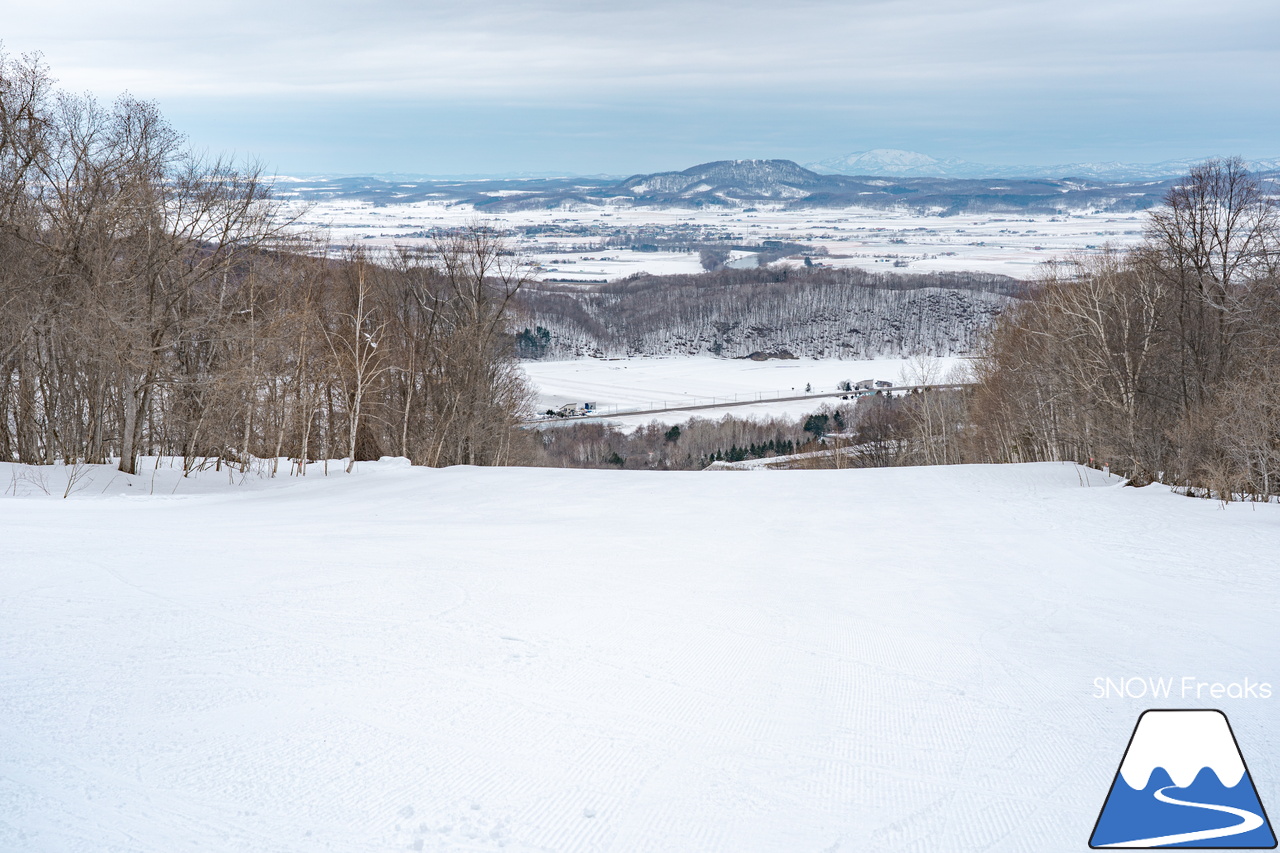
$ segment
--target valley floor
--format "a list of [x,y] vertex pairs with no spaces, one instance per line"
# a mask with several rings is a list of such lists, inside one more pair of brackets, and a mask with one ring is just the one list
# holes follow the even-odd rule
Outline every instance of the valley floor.
[[[169,469],[132,479],[96,470],[67,501],[54,471],[40,490],[0,496],[0,850],[171,853],[178,850],[293,851],[499,850],[514,851],[1070,851],[1083,850],[1136,718],[1145,707],[1221,707],[1229,715],[1264,803],[1280,809],[1280,699],[1094,699],[1096,677],[1159,676],[1278,682],[1280,505],[1221,505],[1177,496],[1159,485],[1136,490],[1070,464],[828,471],[691,473],[459,468],[430,471],[387,459],[351,474],[229,483],[224,471],[188,487]],[[15,466],[0,466],[5,483],[20,483]]]
[[[958,357],[912,359],[888,357],[860,360],[798,358],[761,361],[703,356],[612,359],[585,358],[557,361],[531,361],[520,364],[537,391],[537,411],[590,401],[613,423],[627,429],[656,420],[661,423],[682,423],[693,417],[717,419],[728,413],[737,418],[798,417],[815,411],[824,404],[835,406],[842,402],[838,397],[773,401],[805,394],[806,385],[815,393],[835,391],[843,381],[882,380],[897,385],[917,384],[923,368],[931,381],[945,381],[954,367],[963,368],[968,359]],[[653,409],[717,403],[734,402],[733,407],[632,416],[611,414],[616,410]],[[763,402],[745,407],[736,403],[754,398]]]
[[[1064,215],[971,214],[943,216],[860,208],[727,210],[621,206],[541,209],[492,213],[445,201],[382,205],[355,199],[331,199],[315,202],[300,225],[324,230],[333,246],[359,245],[382,248],[424,244],[423,231],[479,223],[504,230],[534,227],[534,232],[517,237],[515,249],[533,265],[532,272],[538,279],[572,282],[614,281],[639,272],[655,275],[694,274],[703,271],[697,251],[638,251],[625,245],[605,246],[605,238],[641,233],[636,229],[668,236],[680,234],[693,241],[758,244],[764,240],[794,241],[827,252],[814,258],[820,264],[882,272],[936,272],[981,271],[1028,279],[1037,276],[1046,261],[1073,253],[1094,254],[1104,246],[1128,247],[1140,241],[1144,223],[1143,213],[1083,213]],[[734,251],[735,266],[755,266],[752,253]],[[774,263],[797,265],[802,261],[793,259]]]

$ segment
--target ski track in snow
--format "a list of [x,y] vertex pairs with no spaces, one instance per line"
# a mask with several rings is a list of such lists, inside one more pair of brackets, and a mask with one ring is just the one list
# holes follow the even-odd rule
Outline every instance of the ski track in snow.
[[[1159,674],[1234,681],[1280,657],[1273,555],[1280,540],[1280,506],[1220,506],[1173,495],[1161,487],[1122,489],[1098,473],[1060,464],[839,471],[669,473],[508,469],[413,469],[391,461],[361,465],[356,474],[255,481],[233,489],[221,473],[190,483],[163,469],[152,497],[146,478],[106,477],[68,499],[0,497],[0,850],[164,853],[196,847],[264,853],[303,851],[1062,851],[1083,849],[1136,716],[1149,702],[1093,699],[1094,676]],[[1228,706],[1265,802],[1276,797],[1275,701]]]

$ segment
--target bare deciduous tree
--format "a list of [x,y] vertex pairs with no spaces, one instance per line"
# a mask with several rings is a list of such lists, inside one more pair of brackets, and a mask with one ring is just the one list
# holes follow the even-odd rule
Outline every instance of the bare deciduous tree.
[[422,464],[501,464],[514,459],[513,426],[523,413],[529,393],[514,362],[509,316],[524,270],[498,234],[477,225],[443,237],[433,251],[403,251],[385,256],[355,250],[337,258],[295,233],[256,168],[194,156],[153,104],[123,97],[110,106],[55,91],[38,59],[0,57],[0,457],[24,462],[81,464],[117,457],[121,471],[134,474],[143,454],[178,454],[187,470],[207,464],[248,466],[252,457],[289,455],[303,474],[311,457],[344,451],[348,464],[392,447]]
[[980,457],[1002,461],[1069,458],[1110,464],[1138,485],[1156,479],[1219,496],[1276,494],[1280,475],[1276,455],[1280,413],[1273,406],[1278,380],[1280,289],[1276,267],[1280,225],[1274,202],[1237,159],[1203,163],[1169,193],[1165,206],[1151,213],[1147,242],[1134,251],[1071,259],[1050,269],[1028,301],[1005,313],[995,325],[978,369],[980,383],[971,408],[974,448]]

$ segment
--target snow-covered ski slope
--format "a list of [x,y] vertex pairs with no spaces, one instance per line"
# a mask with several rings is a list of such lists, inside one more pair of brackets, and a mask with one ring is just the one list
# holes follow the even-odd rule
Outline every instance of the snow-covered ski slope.
[[0,496],[0,850],[9,851],[532,851],[1072,851],[1084,849],[1138,714],[1147,707],[1221,707],[1229,714],[1264,803],[1280,809],[1280,706],[1275,699],[1094,699],[1096,676],[1194,676],[1207,682],[1278,679],[1280,506],[1230,505],[1176,496],[1160,486],[1131,489],[1069,464],[836,471],[685,473],[458,468],[432,471],[385,461],[345,474],[253,482],[256,488],[228,487],[225,471],[185,489],[174,473],[88,481],[69,498]]

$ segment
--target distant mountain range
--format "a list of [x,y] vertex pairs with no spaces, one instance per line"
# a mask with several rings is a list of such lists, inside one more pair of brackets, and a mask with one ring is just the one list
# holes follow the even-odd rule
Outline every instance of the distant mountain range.
[[620,182],[592,188],[580,181],[571,192],[559,187],[544,192],[529,183],[527,196],[508,190],[493,193],[491,198],[469,200],[479,207],[493,209],[543,207],[570,204],[623,204],[662,207],[736,207],[765,206],[896,209],[905,207],[925,213],[999,212],[1050,213],[1084,210],[1130,212],[1154,206],[1168,190],[1169,182],[1157,181],[1114,183],[1082,179],[1044,179],[899,177],[822,174],[787,160],[726,160],[701,164],[684,170],[632,176]]
[[[1189,169],[1209,158],[1167,160],[1156,163],[1091,162],[1048,165],[997,165],[972,162],[956,158],[938,158],[919,152],[888,148],[877,148],[809,163],[802,167],[787,160],[744,160],[724,161],[692,167],[697,170],[713,165],[724,166],[719,174],[733,178],[730,169],[738,168],[740,174],[753,166],[732,166],[728,164],[789,164],[788,169],[804,169],[817,174],[868,177],[911,177],[968,179],[1013,178],[1079,178],[1110,182],[1130,182],[1174,179],[1186,175]],[[625,176],[604,174],[586,175],[563,172],[527,172],[443,174],[398,172],[347,174],[311,174],[300,177],[277,176],[277,180],[284,184],[298,183],[347,182],[371,178],[389,183],[433,184],[502,182],[507,181],[541,181],[601,185],[613,185]],[[1280,172],[1280,158],[1256,158],[1246,163],[1256,173]],[[673,172],[662,175],[684,174]]]
[[[1085,178],[1093,180],[1118,182],[1171,179],[1185,175],[1191,167],[1208,158],[1171,160],[1150,164],[1111,162],[1074,163],[1043,166],[1017,165],[1010,166],[975,163],[954,158],[940,159],[921,153],[896,149],[878,148],[808,164],[808,169],[825,174],[907,177],[939,177],[969,179],[996,178]],[[1257,172],[1280,171],[1280,158],[1262,158],[1249,162],[1250,169]]]
[[939,167],[910,152],[894,152],[877,159],[844,158],[845,167],[878,164],[879,176],[816,172],[788,160],[725,160],[701,164],[684,170],[637,175],[622,180],[601,177],[415,181],[362,177],[281,180],[275,187],[278,195],[317,199],[352,199],[382,205],[432,201],[473,205],[478,210],[544,209],[616,206],[707,208],[787,207],[904,209],[942,215],[987,212],[1052,214],[1077,211],[1132,212],[1157,205],[1177,178],[1149,178],[1120,181],[1083,177],[991,177],[973,178],[883,174],[886,168],[931,170]]

